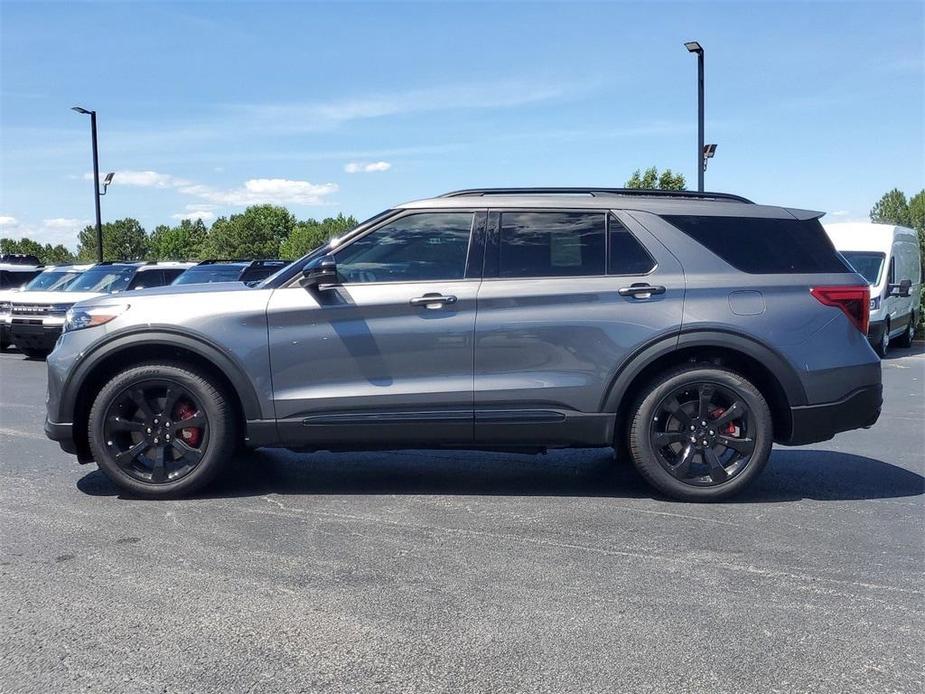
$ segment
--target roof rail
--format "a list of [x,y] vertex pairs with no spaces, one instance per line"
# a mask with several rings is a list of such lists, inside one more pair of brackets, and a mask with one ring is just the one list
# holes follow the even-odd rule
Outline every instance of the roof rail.
[[543,195],[566,194],[583,194],[592,196],[607,195],[634,197],[679,198],[732,201],[750,204],[756,204],[747,198],[735,194],[715,192],[679,191],[648,189],[609,188],[603,187],[515,187],[513,188],[482,188],[466,189],[448,192],[437,197],[443,198],[471,196],[510,195]]

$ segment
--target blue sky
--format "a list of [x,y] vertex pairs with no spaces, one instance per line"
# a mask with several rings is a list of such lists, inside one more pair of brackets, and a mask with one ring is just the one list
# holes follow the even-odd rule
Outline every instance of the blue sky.
[[463,187],[519,185],[622,185],[633,169],[653,164],[678,170],[696,185],[696,61],[681,44],[696,38],[707,50],[707,141],[720,145],[707,173],[707,189],[735,191],[763,202],[825,210],[829,220],[864,218],[873,202],[890,187],[918,190],[925,186],[925,7],[923,3],[429,3],[0,3],[0,234],[75,245],[76,229],[93,217],[88,118],[68,110],[76,103],[99,111],[101,172],[118,172],[103,205],[104,220],[134,215],[148,228],[194,214],[210,219],[264,201],[287,205],[299,218],[346,213],[366,217],[395,203]]

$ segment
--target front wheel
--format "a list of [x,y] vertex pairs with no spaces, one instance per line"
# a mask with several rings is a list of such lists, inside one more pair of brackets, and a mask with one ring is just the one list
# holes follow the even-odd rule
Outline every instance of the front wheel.
[[117,375],[103,387],[92,406],[88,424],[89,446],[99,466],[115,484],[134,495],[152,498],[174,497],[189,494],[208,484],[234,454],[236,443],[235,420],[232,407],[222,390],[207,377],[181,364],[151,363],[132,368]]
[[672,498],[688,501],[711,501],[726,498],[739,492],[758,476],[768,461],[773,439],[773,424],[768,404],[756,387],[739,373],[719,367],[691,365],[667,373],[652,382],[637,402],[628,438],[634,464],[645,479],[655,487]]
[[916,325],[917,319],[914,312],[910,314],[910,315],[907,327],[903,335],[896,339],[896,344],[902,348],[908,348],[912,346]]

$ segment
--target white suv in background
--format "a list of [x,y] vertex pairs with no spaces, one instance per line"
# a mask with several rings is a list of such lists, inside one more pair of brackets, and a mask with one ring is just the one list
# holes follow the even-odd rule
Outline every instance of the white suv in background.
[[79,277],[62,289],[37,292],[23,292],[10,298],[10,341],[28,357],[42,358],[51,352],[61,332],[66,313],[76,302],[106,294],[168,285],[193,264],[176,262],[106,262],[84,267]]

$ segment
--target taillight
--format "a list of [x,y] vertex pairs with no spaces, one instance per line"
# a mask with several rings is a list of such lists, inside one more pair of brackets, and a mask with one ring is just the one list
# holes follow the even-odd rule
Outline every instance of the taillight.
[[832,286],[816,287],[811,289],[812,296],[825,305],[836,307],[842,310],[845,314],[859,330],[866,335],[868,331],[870,312],[870,299],[869,288],[865,285],[860,286]]

